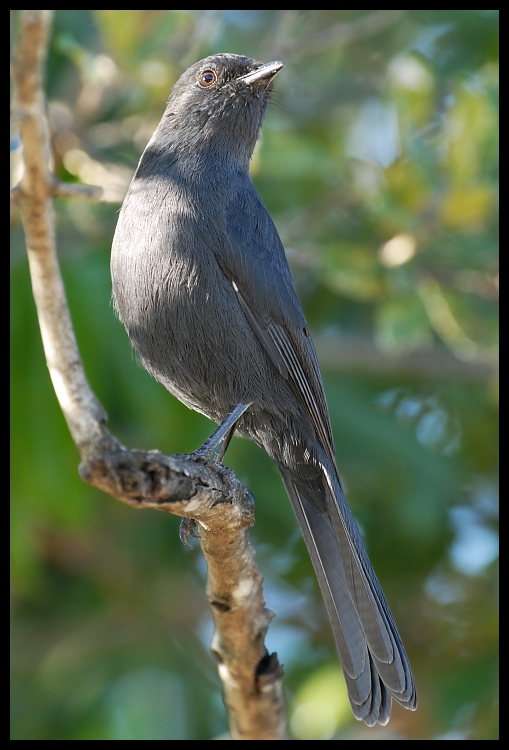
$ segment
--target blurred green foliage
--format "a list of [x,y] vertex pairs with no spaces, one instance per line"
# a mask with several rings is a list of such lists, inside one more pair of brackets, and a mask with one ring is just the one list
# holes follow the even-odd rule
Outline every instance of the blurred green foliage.
[[[266,642],[284,663],[291,730],[297,739],[497,739],[497,432],[496,367],[497,321],[498,16],[495,10],[340,11],[56,10],[47,68],[47,91],[57,174],[61,179],[102,185],[110,203],[56,200],[59,253],[74,323],[89,380],[110,415],[109,426],[125,445],[174,453],[196,449],[213,426],[175,401],[134,362],[126,337],[110,306],[109,253],[118,207],[140,155],[162,113],[173,82],[190,63],[222,50],[285,63],[252,165],[253,178],[280,231],[313,334],[328,363],[324,376],[340,467],[350,503],[398,624],[414,669],[420,703],[415,715],[396,708],[388,728],[369,729],[356,723],[348,709],[331,633],[306,551],[274,466],[253,444],[234,440],[226,461],[256,495],[257,520],[251,535],[265,581],[267,605],[278,613]],[[178,519],[147,511],[139,514],[80,482],[77,472],[78,457],[59,409],[45,365],[31,291],[21,224],[15,210],[12,216],[11,374],[12,386],[12,739],[211,739],[227,731],[216,668],[208,651],[212,625],[204,592],[204,564],[198,549],[191,553],[178,542]],[[19,140],[12,134],[14,180],[19,172]]]

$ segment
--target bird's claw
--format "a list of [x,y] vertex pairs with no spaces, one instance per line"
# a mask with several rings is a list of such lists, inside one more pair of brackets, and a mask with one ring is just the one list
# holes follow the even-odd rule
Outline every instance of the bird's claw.
[[190,536],[199,539],[199,534],[196,533],[197,526],[197,522],[193,518],[182,517],[181,520],[179,530],[179,538],[183,545],[191,549],[193,548],[191,544],[187,541],[187,537]]

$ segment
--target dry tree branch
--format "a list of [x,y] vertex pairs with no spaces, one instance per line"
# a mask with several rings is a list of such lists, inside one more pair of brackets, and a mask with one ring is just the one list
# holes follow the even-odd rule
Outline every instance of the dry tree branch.
[[248,493],[229,470],[210,464],[202,464],[185,455],[167,457],[156,451],[128,451],[105,429],[106,414],[88,384],[75,339],[56,253],[53,202],[54,195],[97,197],[97,189],[59,184],[51,172],[49,132],[43,86],[43,70],[51,21],[51,10],[26,10],[20,12],[20,29],[16,58],[13,64],[14,110],[23,146],[24,172],[13,193],[23,220],[33,289],[47,364],[56,394],[81,458],[79,472],[83,480],[135,508],[154,508],[196,520],[199,524],[202,550],[208,565],[207,594],[211,605],[215,626],[212,651],[219,664],[232,739],[287,739],[281,682],[282,670],[275,654],[269,655],[264,644],[264,637],[273,615],[264,605],[261,577],[256,568],[253,551],[248,540],[247,529],[253,522],[253,505]]

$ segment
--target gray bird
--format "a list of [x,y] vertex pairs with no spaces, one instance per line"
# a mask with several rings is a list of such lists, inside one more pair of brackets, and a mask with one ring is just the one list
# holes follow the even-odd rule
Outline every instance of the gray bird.
[[192,65],[175,84],[161,121],[143,153],[120,213],[112,247],[111,267],[114,307],[144,368],[185,404],[221,425],[200,452],[220,462],[233,432],[251,438],[275,460],[304,536],[326,604],[355,717],[370,726],[388,723],[393,698],[407,709],[416,709],[416,694],[411,669],[395,623],[343,494],[337,469],[333,439],[317,357],[276,228],[250,178],[249,164],[268,105],[272,83],[283,62],[259,63],[247,57],[218,53]]

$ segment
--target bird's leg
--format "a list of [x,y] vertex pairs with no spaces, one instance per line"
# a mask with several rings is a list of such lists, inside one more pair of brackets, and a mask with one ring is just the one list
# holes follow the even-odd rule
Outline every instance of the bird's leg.
[[[190,455],[195,456],[203,460],[212,461],[217,464],[221,464],[234,432],[236,423],[250,404],[239,404],[231,411],[204,444]],[[187,540],[188,535],[199,539],[199,535],[196,532],[196,521],[191,518],[183,517],[180,524],[179,535],[181,541],[186,547],[191,547]]]
[[209,438],[205,442],[201,447],[194,451],[192,455],[220,464],[222,461],[234,432],[237,421],[251,404],[239,404],[232,410]]

